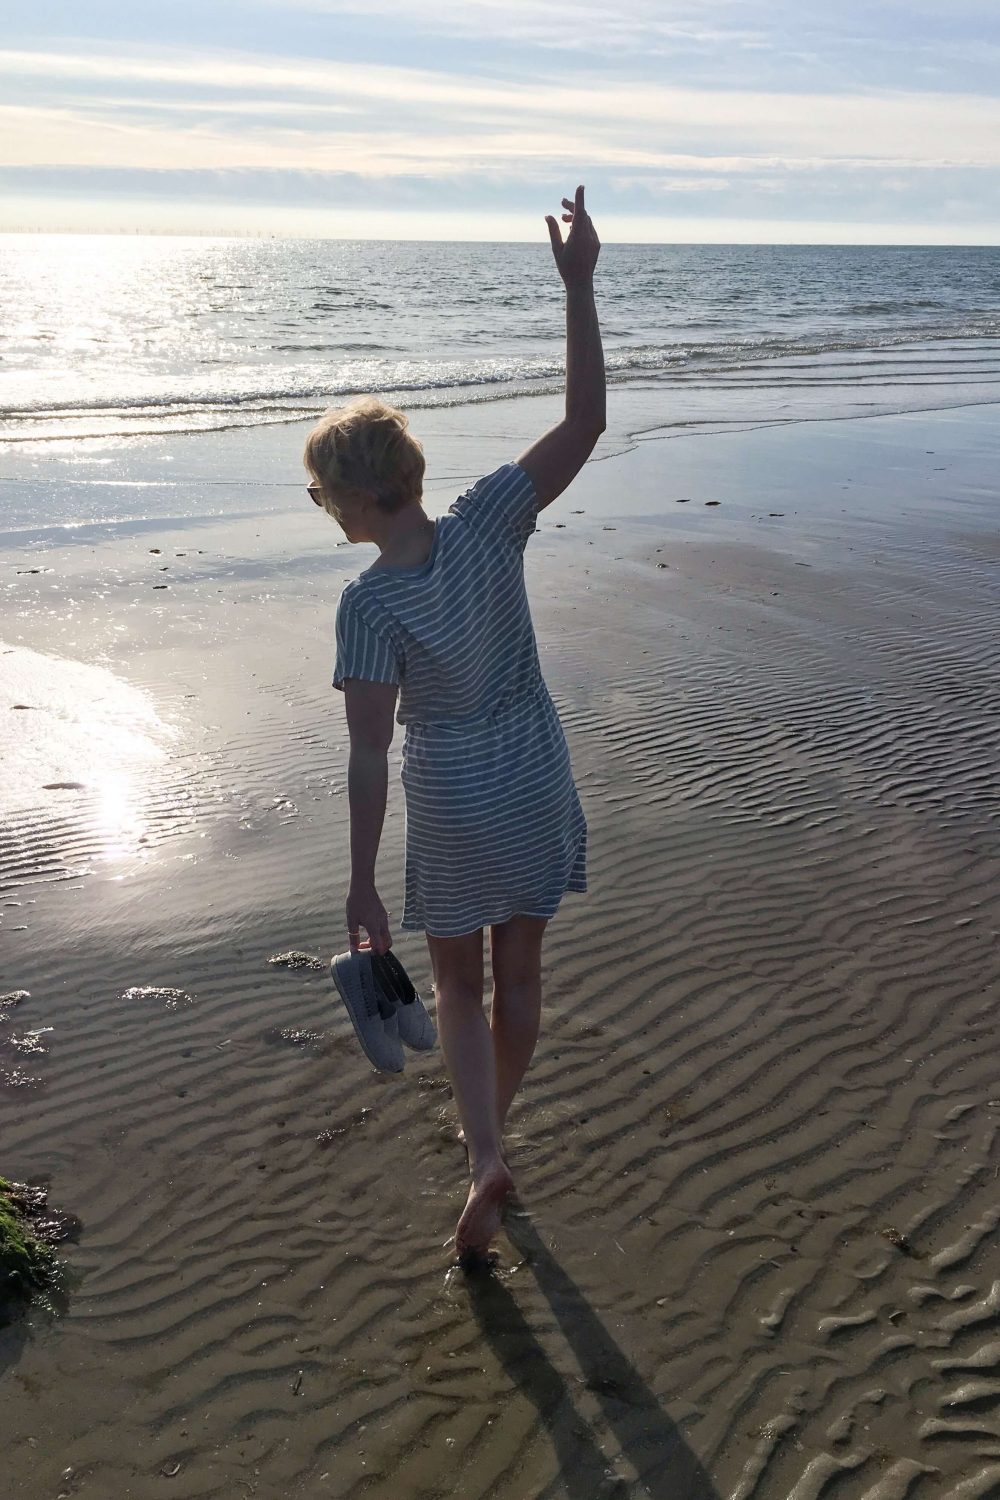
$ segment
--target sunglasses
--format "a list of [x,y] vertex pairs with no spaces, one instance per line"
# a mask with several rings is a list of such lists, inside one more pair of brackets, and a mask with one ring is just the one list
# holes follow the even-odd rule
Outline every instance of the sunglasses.
[[321,486],[317,484],[311,484],[307,486],[307,491],[315,504],[322,505],[321,492]]

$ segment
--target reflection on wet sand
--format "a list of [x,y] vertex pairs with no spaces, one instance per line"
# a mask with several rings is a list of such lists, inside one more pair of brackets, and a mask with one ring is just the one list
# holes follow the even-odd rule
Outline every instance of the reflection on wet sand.
[[0,648],[0,711],[0,758],[5,766],[0,788],[0,816],[50,803],[52,794],[89,794],[91,824],[98,833],[105,858],[133,848],[145,829],[139,808],[143,777],[149,769],[161,765],[176,731],[159,717],[150,695],[105,668],[69,658],[49,655],[23,647]]

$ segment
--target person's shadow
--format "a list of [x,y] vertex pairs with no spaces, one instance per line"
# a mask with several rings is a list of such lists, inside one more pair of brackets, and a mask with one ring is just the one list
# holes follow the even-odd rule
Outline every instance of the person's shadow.
[[618,1346],[577,1287],[544,1244],[522,1204],[513,1204],[505,1217],[505,1231],[529,1265],[579,1363],[586,1388],[596,1396],[626,1458],[636,1470],[638,1480],[615,1476],[585,1418],[575,1411],[572,1389],[546,1356],[507,1285],[487,1270],[472,1271],[466,1279],[472,1308],[483,1333],[519,1390],[533,1403],[550,1434],[558,1458],[561,1484],[570,1500],[593,1500],[644,1493],[654,1500],[719,1500],[719,1494],[706,1470],[656,1396]]

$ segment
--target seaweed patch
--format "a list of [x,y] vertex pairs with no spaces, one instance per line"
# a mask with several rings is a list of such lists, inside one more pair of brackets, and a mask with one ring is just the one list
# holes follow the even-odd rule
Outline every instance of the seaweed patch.
[[65,1286],[64,1263],[58,1258],[55,1248],[59,1243],[79,1237],[80,1223],[73,1215],[49,1211],[45,1189],[0,1177],[0,1327],[5,1326],[34,1299],[39,1298],[52,1310]]

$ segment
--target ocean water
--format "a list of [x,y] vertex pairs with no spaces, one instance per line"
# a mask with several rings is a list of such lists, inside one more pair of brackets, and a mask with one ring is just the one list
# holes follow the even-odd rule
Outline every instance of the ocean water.
[[[75,453],[152,434],[189,433],[298,421],[355,392],[376,391],[410,409],[490,402],[562,389],[565,301],[546,240],[536,245],[211,239],[132,236],[5,236],[0,245],[0,444],[58,453],[68,441]],[[803,420],[995,401],[1000,388],[1000,247],[605,246],[598,266],[597,291],[609,380],[664,394],[655,412],[665,426]]]

